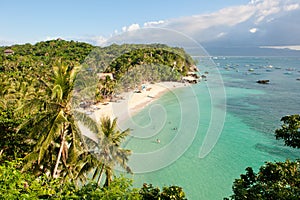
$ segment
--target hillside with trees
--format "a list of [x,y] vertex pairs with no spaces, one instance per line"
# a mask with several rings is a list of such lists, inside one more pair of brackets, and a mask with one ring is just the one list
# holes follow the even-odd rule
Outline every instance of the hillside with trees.
[[[161,192],[159,188],[146,184],[140,189],[132,188],[132,182],[127,178],[114,176],[114,168],[119,165],[131,174],[130,168],[126,164],[131,155],[131,150],[121,148],[121,144],[129,133],[129,130],[119,130],[116,126],[116,119],[102,118],[100,122],[96,122],[88,116],[73,109],[73,97],[79,91],[74,91],[74,87],[81,78],[88,79],[85,75],[107,72],[113,74],[114,80],[105,79],[101,81],[97,78],[97,87],[93,88],[96,92],[101,93],[100,89],[103,85],[116,86],[123,79],[124,73],[144,64],[156,66],[153,71],[166,70],[171,70],[178,76],[184,76],[194,63],[192,59],[181,49],[158,44],[150,45],[112,45],[108,47],[100,48],[84,43],[58,39],[34,44],[15,45],[8,47],[0,47],[0,86],[1,90],[0,111],[0,191],[0,198],[8,199],[89,199],[93,198],[110,199],[170,199],[171,195],[179,199],[185,199],[185,195],[181,188],[177,186],[164,187]],[[97,141],[89,141],[82,133],[78,125],[79,120],[97,133]],[[84,89],[84,85],[76,89]]]

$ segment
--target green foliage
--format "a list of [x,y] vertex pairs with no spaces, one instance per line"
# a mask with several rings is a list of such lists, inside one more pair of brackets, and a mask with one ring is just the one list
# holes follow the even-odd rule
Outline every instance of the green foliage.
[[296,114],[297,115],[286,116],[282,117],[281,122],[282,120],[283,124],[279,130],[278,128],[275,132],[276,139],[283,139],[285,143],[285,145],[295,148],[300,148],[300,115]]
[[[140,61],[143,62],[147,62],[151,61],[153,64],[156,59],[156,63],[164,64],[162,63],[164,62],[168,63],[166,58],[165,62],[163,58],[168,54],[172,54],[179,59],[184,58],[185,62],[188,66],[194,64],[194,60],[187,54],[185,52],[182,48],[172,47],[162,44],[123,44],[121,45],[113,44],[106,47],[93,49],[93,50],[85,60],[89,67],[94,70],[97,70],[97,72],[102,72],[107,71],[112,72],[111,68],[116,64],[118,63],[122,65],[123,64],[129,65],[133,60],[132,66]],[[178,62],[178,66],[182,66],[182,63]],[[118,59],[117,63],[114,64],[113,64],[116,59]],[[171,66],[173,65],[173,62],[170,62]],[[146,53],[144,58],[144,52],[149,54],[148,55]],[[166,54],[163,53],[165,50]],[[160,53],[161,55],[156,54]]]
[[51,40],[39,42],[33,45],[28,43],[23,45],[14,45],[9,47],[5,47],[13,50],[14,54],[10,56],[4,56],[4,50],[0,51],[1,60],[0,66],[4,67],[5,71],[8,71],[17,69],[21,70],[23,68],[25,69],[34,68],[43,70],[43,68],[51,70],[51,65],[53,61],[59,58],[63,59],[66,62],[70,61],[75,62],[82,63],[86,57],[91,51],[94,47],[89,44],[81,42],[68,41],[62,40]]
[[[53,67],[53,80],[50,82],[43,82],[46,86],[46,95],[42,97],[36,97],[28,100],[24,100],[22,108],[21,106],[18,110],[31,116],[20,125],[20,130],[27,130],[29,133],[29,137],[33,140],[34,146],[33,150],[25,158],[26,163],[23,169],[26,170],[33,170],[37,175],[41,173],[49,173],[54,177],[58,176],[65,177],[72,179],[76,179],[77,177],[74,170],[74,163],[76,163],[78,158],[83,151],[84,147],[81,134],[77,125],[73,114],[71,111],[71,104],[74,81],[79,68],[66,65],[67,64],[57,61]],[[61,173],[57,174],[58,170]]]
[[185,193],[184,193],[182,188],[178,186],[174,186],[166,187],[167,186],[163,187],[163,191],[161,193],[161,199],[164,200],[183,200],[187,199],[185,197]]
[[118,177],[114,179],[109,187],[105,188],[99,188],[97,184],[92,182],[79,188],[75,187],[75,185],[71,182],[67,182],[61,185],[61,179],[50,179],[45,176],[36,177],[30,173],[23,173],[18,169],[21,165],[21,162],[15,161],[13,162],[7,162],[0,166],[0,199],[79,199],[77,200],[86,199],[104,199],[108,200],[115,199],[130,199],[134,200],[137,199],[141,199],[137,189],[132,188],[132,180],[126,178],[122,176]]
[[[24,120],[28,118],[28,113],[24,113],[18,112],[17,116],[15,110],[23,105],[24,101],[29,101],[33,99],[42,99],[46,100],[47,94],[47,83],[52,81],[53,68],[52,67],[58,59],[63,60],[66,64],[71,66],[78,65],[90,52],[93,48],[93,46],[85,43],[71,41],[57,40],[50,40],[52,41],[40,42],[34,45],[29,44],[19,45],[15,45],[8,47],[1,47],[0,52],[0,127],[1,140],[0,143],[0,154],[3,160],[18,157],[22,157],[27,153],[31,152],[32,142],[37,138],[28,138],[29,134],[28,133],[32,127],[33,124],[29,123],[27,128],[17,132],[17,128]],[[4,55],[4,49],[12,49],[14,54],[8,56]],[[30,115],[35,112],[39,112],[41,110],[32,109],[34,107],[28,107],[27,110],[31,110]]]
[[171,67],[175,71],[179,72],[184,75],[188,72],[189,68],[192,64],[186,59],[184,50],[180,51],[174,47],[174,50],[166,47],[166,49],[162,48],[144,48],[133,50],[118,57],[112,62],[106,70],[106,72],[110,72],[114,73],[115,78],[118,80],[127,72],[132,68],[138,65],[142,65],[146,66],[150,64],[155,65],[166,66],[170,69]]
[[97,95],[97,99],[100,100],[110,98],[115,94],[130,89],[134,89],[143,83],[148,82],[175,81],[180,81],[182,77],[186,75],[193,65],[195,64],[193,60],[182,48],[170,47],[158,44],[147,45],[126,44],[122,45],[112,45],[108,47],[96,49],[92,52],[86,60],[86,64],[85,68],[88,70],[92,70],[99,72],[112,73],[115,80],[101,80],[98,86]]
[[[136,79],[151,82],[169,80],[179,80],[194,62],[181,48],[172,48],[162,44],[144,45],[113,45],[91,51],[94,47],[89,44],[71,41],[57,40],[51,40],[34,44],[15,45],[8,47],[0,47],[0,132],[1,136],[0,149],[0,199],[123,199],[142,199],[140,190],[131,188],[131,181],[122,177],[112,179],[115,165],[119,165],[130,172],[127,162],[131,151],[120,148],[124,138],[128,135],[128,131],[117,131],[115,120],[108,123],[103,123],[99,143],[95,145],[105,153],[109,153],[106,158],[102,155],[97,157],[97,153],[93,154],[86,149],[85,142],[76,123],[75,111],[71,112],[71,102],[75,80],[79,65],[84,62],[82,66],[85,70],[79,78],[77,92],[82,91],[88,92],[95,91],[96,87],[86,87],[86,83],[95,81],[93,67],[97,73],[110,69],[116,77],[121,78],[125,73],[139,72],[139,77],[128,78],[128,85],[139,84]],[[106,187],[101,188],[98,183],[90,183],[77,189],[74,180],[79,180],[85,185],[87,173],[98,168],[98,172],[101,182],[101,170],[106,176]],[[100,95],[113,96],[120,84],[119,79],[101,81],[96,84],[99,88],[99,98],[104,98]],[[181,188],[173,186],[163,188],[163,192],[159,194],[161,199],[183,199],[184,195]],[[23,162],[3,162],[7,160],[12,160],[17,157],[25,157]],[[9,48],[14,51],[14,55],[4,55],[4,50]],[[74,98],[77,102],[82,100]]]
[[242,174],[239,179],[235,179],[233,186],[233,194],[230,198],[235,200],[246,199],[255,199],[259,200],[268,199],[273,199],[275,200],[280,199],[285,200],[298,199],[300,195],[300,162],[296,161],[292,162],[288,160],[284,162],[275,162],[277,163],[268,162],[263,166],[260,169],[258,173],[255,173],[251,167],[246,168],[246,174]]
[[77,200],[86,199],[123,200],[131,199],[129,200],[153,200],[157,199],[162,200],[182,200],[186,199],[182,188],[177,186],[163,187],[162,193],[158,187],[155,188],[151,185],[144,184],[141,189],[133,188],[132,185],[132,180],[123,176],[115,177],[114,178],[109,186],[105,187],[100,187],[96,182],[90,182],[80,187],[76,187],[73,182],[64,182],[62,185],[62,179],[51,179],[45,175],[37,177],[29,172],[24,173],[19,169],[23,164],[19,161],[13,161],[11,162],[6,162],[0,166],[0,199],[79,199]]
[[99,96],[101,99],[105,99],[112,96],[117,88],[116,87],[116,80],[110,80],[112,79],[108,76],[106,76],[105,79],[101,80],[99,80],[98,88]]
[[144,183],[142,188],[141,188],[139,192],[142,197],[142,200],[186,200],[185,195],[185,194],[182,188],[178,186],[170,186],[168,187],[164,186],[162,192],[159,191],[161,190],[157,187],[153,187],[153,185]]
[[75,190],[75,186],[70,183],[67,183],[63,185],[61,184],[59,179],[49,179],[45,176],[41,176],[37,178],[30,173],[23,173],[18,169],[21,165],[21,162],[17,161],[7,162],[0,166],[0,199],[43,199],[50,198],[56,196],[56,197],[61,196],[72,196],[72,190]]
[[110,185],[113,179],[113,171],[116,165],[119,165],[129,173],[132,173],[131,170],[127,164],[129,155],[131,154],[131,150],[121,148],[122,143],[129,134],[129,129],[120,132],[117,128],[117,117],[113,121],[108,117],[103,117],[100,119],[101,123],[96,129],[97,141],[90,141],[89,144],[91,150],[97,161],[95,167],[95,171],[93,177],[94,180],[98,176],[97,184],[100,185],[102,174],[105,173],[106,177],[104,186],[107,187]]
[[29,139],[27,136],[26,132],[18,132],[16,131],[17,127],[21,124],[24,119],[25,118],[18,118],[13,115],[13,110],[9,109],[1,111],[0,112],[0,133],[1,137],[0,144],[0,162],[6,160],[11,160],[20,157],[22,157],[32,149],[32,145],[30,144]]
[[137,189],[133,188],[132,187],[132,181],[122,176],[118,177],[115,177],[114,179],[108,187],[100,188],[97,183],[89,183],[76,192],[77,198],[75,199],[89,199],[118,200],[116,199],[121,200],[125,199],[136,200],[141,199],[141,197]]
[[157,187],[153,187],[153,185],[151,184],[147,185],[149,184],[144,183],[142,188],[141,188],[139,192],[142,196],[143,198],[141,199],[146,200],[158,200],[160,197],[160,189]]

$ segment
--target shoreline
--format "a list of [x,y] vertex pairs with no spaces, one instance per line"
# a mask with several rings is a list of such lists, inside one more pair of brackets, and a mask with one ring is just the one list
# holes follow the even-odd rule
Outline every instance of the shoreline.
[[95,105],[96,109],[93,113],[93,118],[98,121],[102,117],[109,116],[111,119],[118,118],[118,123],[123,122],[139,112],[147,106],[153,102],[157,100],[163,95],[175,89],[187,87],[191,84],[186,83],[176,82],[160,82],[153,84],[147,84],[144,90],[137,92],[133,91],[121,93],[120,95],[122,99],[116,102],[99,103]]

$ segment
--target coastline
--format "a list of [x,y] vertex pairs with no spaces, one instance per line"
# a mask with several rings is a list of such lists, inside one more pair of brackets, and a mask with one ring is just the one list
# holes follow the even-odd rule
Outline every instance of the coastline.
[[116,102],[99,103],[95,105],[97,109],[93,113],[93,118],[98,121],[102,117],[108,116],[112,119],[114,118],[118,118],[118,122],[122,122],[128,119],[143,109],[147,106],[154,101],[158,99],[164,94],[175,89],[189,86],[190,84],[186,83],[176,82],[161,82],[153,84],[147,84],[145,90],[141,90],[138,92],[134,91],[126,92],[120,94],[121,99]]

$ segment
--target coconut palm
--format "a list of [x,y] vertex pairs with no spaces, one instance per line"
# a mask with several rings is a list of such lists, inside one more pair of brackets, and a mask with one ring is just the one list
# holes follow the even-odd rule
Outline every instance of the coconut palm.
[[95,170],[93,178],[99,177],[97,181],[99,185],[104,172],[106,176],[106,180],[104,186],[109,186],[112,180],[113,176],[113,171],[116,165],[119,165],[129,173],[131,173],[131,171],[127,164],[128,158],[132,151],[125,149],[121,148],[121,144],[124,139],[129,135],[129,129],[122,131],[117,130],[117,117],[113,121],[108,117],[103,117],[100,121],[100,125],[98,128],[98,134],[97,132],[98,141],[94,147],[94,154],[98,161],[97,166]]
[[104,99],[111,98],[112,98],[113,95],[116,88],[116,84],[115,80],[113,80],[108,76],[106,76],[104,80],[100,80],[98,86],[99,91],[101,95]]
[[41,81],[45,88],[46,94],[43,98],[38,96],[24,103],[18,110],[26,113],[30,113],[31,117],[20,126],[20,129],[31,127],[29,130],[31,134],[31,138],[35,141],[35,146],[32,152],[25,157],[26,164],[22,170],[32,169],[37,173],[45,173],[50,174],[54,177],[63,176],[62,172],[67,173],[71,179],[72,177],[72,172],[68,170],[70,165],[76,160],[84,148],[80,131],[77,125],[73,114],[71,111],[71,103],[74,81],[79,68],[77,67],[70,67],[58,60],[53,67],[53,78],[52,82],[46,82],[41,79]]

